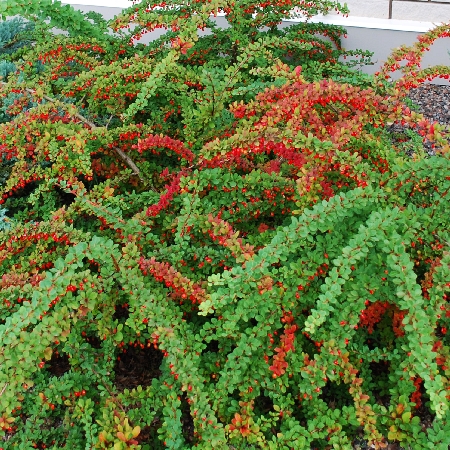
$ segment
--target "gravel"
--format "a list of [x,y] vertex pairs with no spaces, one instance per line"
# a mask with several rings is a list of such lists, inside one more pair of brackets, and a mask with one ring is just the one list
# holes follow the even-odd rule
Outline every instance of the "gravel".
[[[411,90],[408,96],[412,103],[412,109],[422,114],[432,123],[437,122],[450,132],[450,85],[444,85],[424,84],[416,88]],[[388,129],[396,135],[403,135],[409,127],[394,122]],[[427,140],[423,144],[425,152],[430,156],[434,156],[436,153],[432,143]],[[414,153],[405,148],[406,153],[410,156]],[[393,143],[399,143],[394,140]]]
[[412,89],[408,97],[416,104],[418,105],[421,113],[429,120],[438,122],[443,125],[450,125],[450,86],[427,84],[425,84],[417,88]]

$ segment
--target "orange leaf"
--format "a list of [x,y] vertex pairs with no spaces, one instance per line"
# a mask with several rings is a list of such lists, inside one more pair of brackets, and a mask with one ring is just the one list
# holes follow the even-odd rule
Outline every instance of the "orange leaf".
[[124,442],[126,442],[129,440],[125,437],[124,433],[119,431],[117,434],[118,439],[119,439]]

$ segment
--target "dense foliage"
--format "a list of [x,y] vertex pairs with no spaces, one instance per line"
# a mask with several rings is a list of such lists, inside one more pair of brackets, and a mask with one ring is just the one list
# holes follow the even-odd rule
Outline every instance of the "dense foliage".
[[[305,22],[281,28],[277,26],[294,6],[307,15],[343,8],[334,1],[253,1],[142,2],[129,8],[109,24],[96,14],[83,14],[48,0],[32,0],[25,4],[10,0],[0,3],[0,16],[23,15],[26,21],[0,23],[0,142],[1,164],[0,257],[0,432],[5,448],[248,449],[350,448],[360,437],[382,449],[390,439],[405,447],[447,449],[450,442],[450,343],[447,332],[450,320],[450,222],[447,210],[450,185],[449,147],[444,130],[410,109],[404,101],[408,89],[436,76],[449,77],[446,66],[420,70],[421,56],[437,38],[449,36],[450,27],[445,24],[422,36],[414,46],[398,48],[375,77],[364,76],[351,67],[369,60],[368,52],[346,52],[341,46],[343,28]],[[143,34],[162,28],[167,33],[149,44],[138,43]],[[221,11],[231,26],[222,30],[213,19]],[[389,82],[390,73],[402,69],[399,81]],[[48,39],[53,26],[66,32]],[[424,143],[436,154],[429,158]]]

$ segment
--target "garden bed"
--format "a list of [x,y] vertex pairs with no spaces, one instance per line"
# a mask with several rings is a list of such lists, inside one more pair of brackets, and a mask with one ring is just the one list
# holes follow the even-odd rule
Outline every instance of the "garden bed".
[[[20,13],[34,21],[0,23],[0,37],[13,25],[18,29],[2,47],[0,94],[1,209],[0,252],[0,435],[10,448],[102,448],[156,450],[304,449],[404,447],[447,450],[450,443],[450,269],[448,197],[450,190],[450,148],[445,127],[415,112],[414,99],[425,109],[426,90],[437,95],[439,87],[422,87],[406,96],[425,81],[450,78],[450,67],[421,68],[422,58],[436,41],[450,37],[450,26],[443,25],[421,35],[414,44],[395,49],[373,77],[356,70],[369,56],[367,52],[346,50],[343,27],[313,22],[283,23],[286,5],[236,1],[222,6],[229,28],[222,29],[209,19],[216,6],[208,1],[134,5],[111,21],[50,2],[0,3],[0,15],[13,16]],[[340,6],[323,0],[294,4],[313,15]],[[140,37],[161,30],[160,37],[139,45]],[[57,28],[65,32],[48,40],[48,33]]]

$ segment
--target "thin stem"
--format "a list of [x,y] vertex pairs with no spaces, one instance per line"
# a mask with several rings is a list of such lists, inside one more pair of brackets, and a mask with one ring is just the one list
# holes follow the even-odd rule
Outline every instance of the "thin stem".
[[109,125],[111,121],[114,116],[112,113],[111,116],[109,118],[105,127],[108,128]]
[[7,387],[9,383],[6,383],[3,388],[1,392],[0,391],[0,396],[2,396]]

